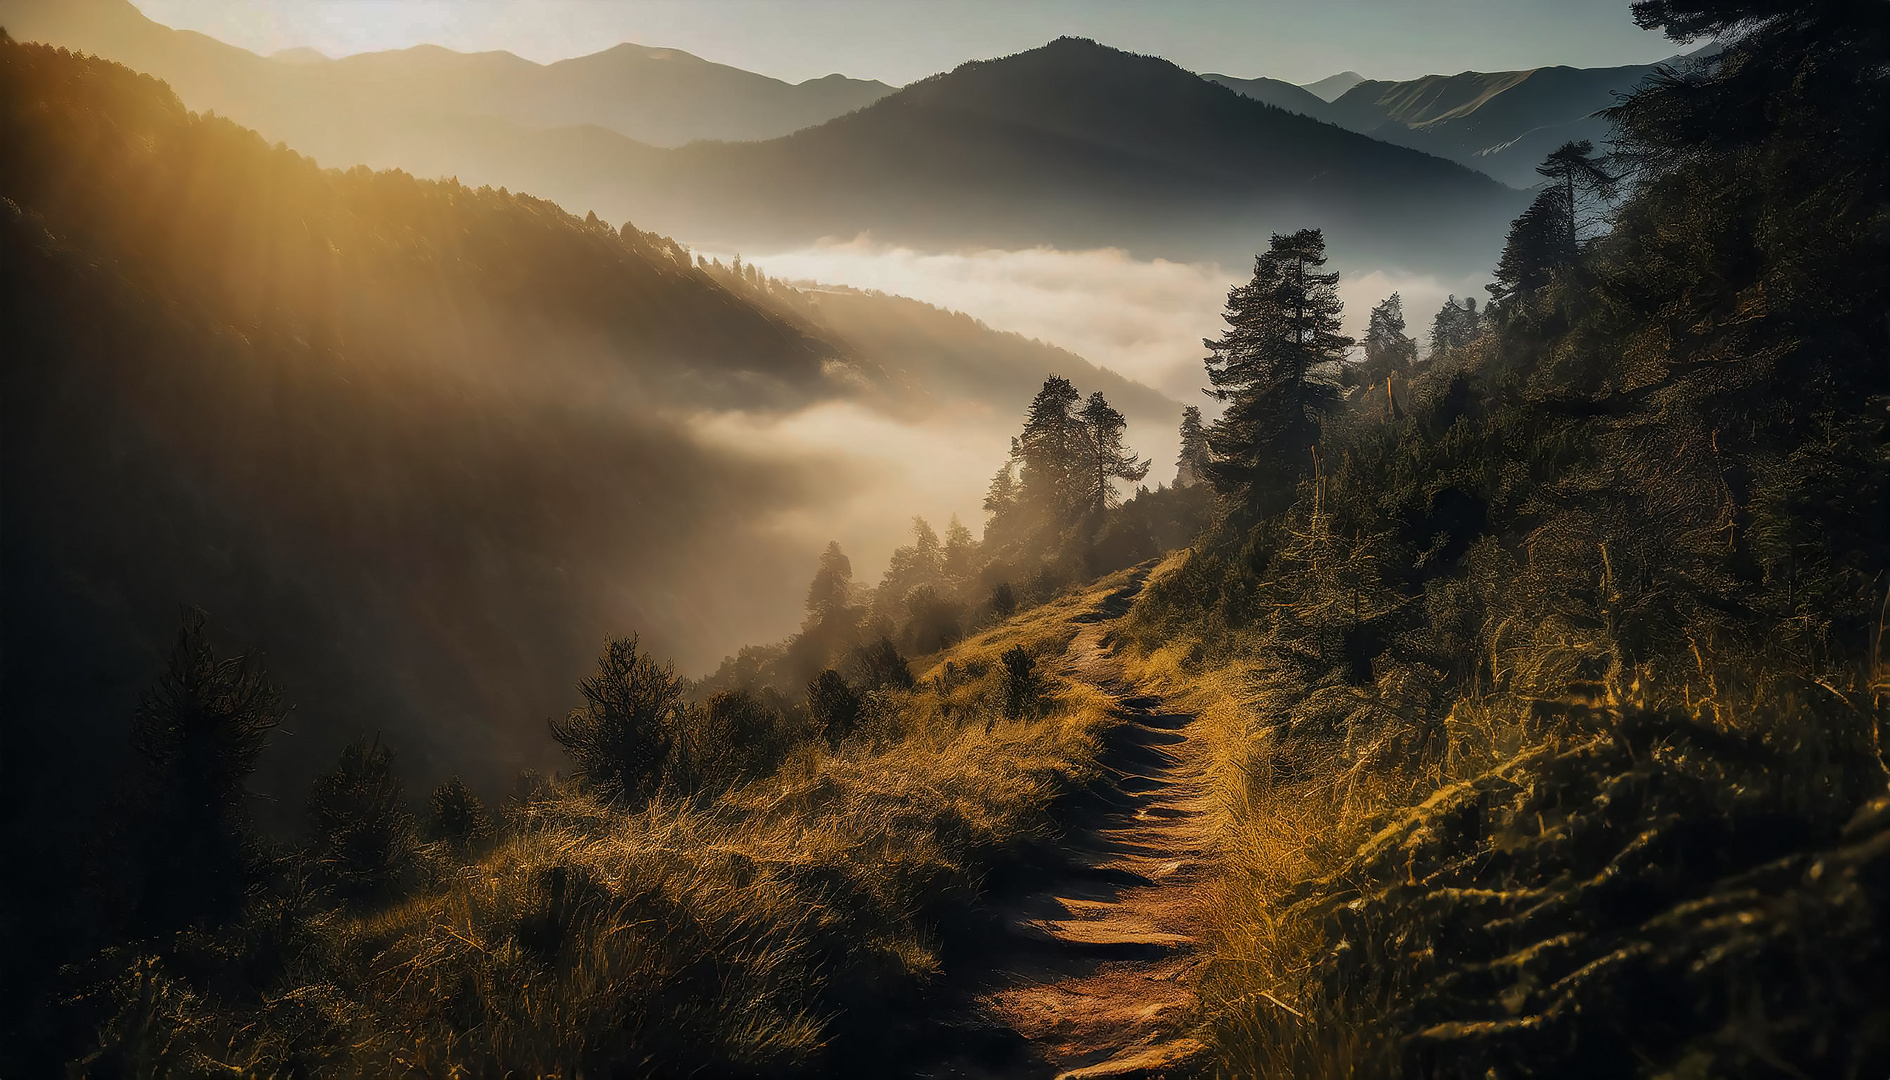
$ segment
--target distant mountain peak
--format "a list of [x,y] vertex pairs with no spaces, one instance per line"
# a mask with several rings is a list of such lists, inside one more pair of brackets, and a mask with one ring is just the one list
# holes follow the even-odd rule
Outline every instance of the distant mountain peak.
[[1365,77],[1355,71],[1347,70],[1312,83],[1303,84],[1303,88],[1326,102],[1332,102],[1356,85],[1365,81]]

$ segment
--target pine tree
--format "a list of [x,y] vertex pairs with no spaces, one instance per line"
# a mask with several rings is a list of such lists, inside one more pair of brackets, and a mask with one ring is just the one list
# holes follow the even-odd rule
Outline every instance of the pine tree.
[[1080,508],[1076,493],[1080,490],[1085,428],[1076,411],[1082,396],[1067,379],[1051,374],[1033,400],[1015,450],[1020,466],[1019,502],[1026,515],[1029,528],[1061,532]]
[[1475,297],[1467,297],[1460,303],[1452,293],[1433,319],[1430,347],[1433,356],[1468,345],[1482,333],[1482,316],[1477,312]]
[[492,827],[490,816],[483,803],[456,774],[440,784],[430,795],[426,834],[429,839],[443,843],[456,855],[464,857],[491,835]]
[[1530,207],[1513,222],[1495,273],[1495,282],[1488,286],[1493,306],[1511,312],[1552,281],[1554,271],[1573,264],[1578,253],[1573,244],[1566,242],[1572,231],[1565,219],[1566,204],[1560,191],[1546,190],[1538,194]]
[[1207,430],[1202,422],[1200,409],[1195,406],[1185,406],[1183,412],[1180,430],[1180,451],[1178,459],[1175,487],[1180,488],[1191,487],[1206,480],[1211,456],[1209,451]]
[[1257,257],[1252,281],[1230,290],[1224,318],[1228,327],[1220,339],[1203,341],[1211,352],[1205,362],[1213,396],[1229,406],[1211,430],[1209,475],[1218,494],[1255,513],[1269,513],[1290,501],[1297,479],[1311,467],[1311,453],[1324,419],[1336,410],[1340,401],[1337,370],[1354,341],[1340,333],[1342,305],[1337,293],[1338,273],[1321,271],[1327,260],[1322,232],[1309,228],[1290,235],[1274,234],[1268,251]]
[[811,583],[805,603],[810,622],[816,624],[824,622],[843,611],[850,604],[852,570],[850,561],[841,549],[837,541],[831,541],[819,559],[819,566]]
[[945,533],[942,568],[943,575],[952,582],[961,582],[967,580],[976,572],[979,544],[968,528],[953,513]]
[[1417,342],[1405,333],[1406,323],[1400,294],[1395,293],[1374,307],[1371,313],[1364,342],[1364,360],[1357,375],[1363,382],[1374,384],[1388,377],[1407,375],[1416,357]]
[[1101,392],[1094,392],[1079,415],[1082,426],[1082,439],[1079,445],[1080,478],[1074,478],[1080,485],[1075,492],[1079,514],[1098,515],[1121,502],[1113,481],[1119,479],[1135,482],[1147,476],[1150,464],[1124,448],[1122,440],[1127,421],[1119,411],[1110,406]]
[[396,890],[412,867],[415,839],[413,822],[403,805],[402,784],[393,768],[393,754],[377,737],[344,747],[336,768],[313,782],[307,804],[313,855],[324,879],[345,899],[360,900],[383,897]]
[[279,693],[251,656],[217,658],[208,641],[207,616],[194,609],[185,613],[165,675],[140,700],[132,731],[132,746],[144,765],[149,798],[143,816],[142,849],[134,854],[146,862],[147,878],[137,917],[148,930],[171,930],[202,920],[219,922],[235,915],[262,864],[248,816],[246,780],[255,768],[269,731],[280,724],[285,710]]
[[653,795],[662,781],[662,770],[682,721],[685,706],[683,682],[668,664],[661,664],[640,650],[637,636],[608,640],[595,673],[578,684],[586,703],[563,719],[549,722],[552,736],[572,757],[576,779],[607,797],[641,802]]

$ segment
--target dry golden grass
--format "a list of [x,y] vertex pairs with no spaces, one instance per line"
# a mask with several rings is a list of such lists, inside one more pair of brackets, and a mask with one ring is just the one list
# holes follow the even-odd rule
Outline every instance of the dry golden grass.
[[[1058,674],[1082,614],[1127,579],[1120,574],[1034,609],[923,661],[914,690],[874,692],[863,731],[833,751],[821,742],[800,745],[777,773],[706,800],[663,799],[632,813],[558,782],[510,809],[505,837],[478,860],[437,873],[434,885],[389,908],[366,914],[327,913],[299,924],[308,931],[287,951],[290,991],[270,998],[237,1023],[187,1002],[122,1029],[126,1042],[161,1041],[184,1060],[269,1072],[308,1062],[329,1073],[426,1077],[759,1074],[843,1068],[898,1050],[883,1044],[940,972],[941,926],[974,903],[987,872],[1052,837],[1054,800],[1093,777],[1100,729],[1112,718],[1107,696]],[[1038,659],[1038,708],[1026,718],[1005,718],[1002,652],[1018,645]],[[127,1001],[167,999],[126,983]]]

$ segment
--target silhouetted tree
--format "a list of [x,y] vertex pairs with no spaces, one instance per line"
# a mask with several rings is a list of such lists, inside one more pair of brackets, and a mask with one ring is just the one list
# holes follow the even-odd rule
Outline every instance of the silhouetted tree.
[[942,573],[949,581],[960,582],[969,578],[976,572],[979,547],[977,540],[955,513],[950,520],[945,535],[943,554]]
[[1021,525],[1019,510],[1020,491],[1016,476],[1016,459],[1019,449],[1017,440],[1013,438],[1011,456],[994,475],[982,504],[986,514],[984,534],[986,544],[993,548],[1000,548],[1016,539]]
[[576,779],[608,797],[640,802],[656,792],[683,712],[683,683],[669,666],[640,651],[637,636],[608,640],[595,673],[578,684],[585,703],[561,721],[550,721],[551,734],[572,757]]
[[852,662],[856,683],[866,689],[911,689],[915,684],[909,665],[890,638],[882,636],[875,641],[857,648],[854,652]]
[[1211,352],[1205,362],[1213,396],[1229,405],[1209,433],[1213,459],[1208,470],[1217,493],[1252,512],[1267,513],[1290,501],[1296,480],[1310,469],[1311,452],[1325,418],[1337,408],[1340,400],[1336,371],[1353,341],[1340,333],[1342,305],[1337,293],[1338,273],[1320,271],[1326,262],[1324,237],[1318,229],[1273,235],[1269,250],[1257,257],[1251,282],[1230,290],[1224,317],[1228,327],[1219,339],[1203,341]]
[[1203,424],[1200,409],[1191,405],[1184,407],[1180,428],[1180,448],[1177,464],[1175,488],[1187,488],[1206,481],[1211,458],[1207,429]]
[[1496,281],[1488,287],[1494,307],[1501,306],[1504,311],[1513,311],[1518,301],[1525,299],[1550,283],[1556,270],[1573,264],[1578,254],[1575,244],[1569,242],[1570,230],[1564,220],[1566,207],[1560,191],[1549,190],[1538,194],[1533,203],[1512,224],[1507,241],[1494,275]]
[[828,669],[823,671],[809,684],[807,694],[807,708],[810,719],[830,746],[837,749],[858,727],[861,717],[863,704],[859,696],[836,670]]
[[164,675],[141,696],[132,730],[132,745],[143,765],[146,803],[133,857],[144,863],[144,883],[137,918],[147,930],[175,929],[198,921],[221,922],[237,914],[246,890],[264,866],[247,814],[245,780],[254,770],[270,730],[278,726],[285,712],[280,695],[251,655],[217,658],[208,640],[207,616],[193,608],[184,614]]
[[492,823],[487,808],[477,796],[456,774],[438,785],[430,795],[426,834],[429,839],[442,842],[456,854],[465,857],[491,837]]
[[1430,347],[1433,355],[1464,346],[1476,340],[1482,331],[1482,318],[1477,310],[1475,297],[1467,297],[1461,303],[1451,294],[1434,317],[1431,335]]
[[341,896],[351,900],[381,899],[397,891],[411,870],[415,840],[413,822],[402,804],[403,787],[393,768],[393,753],[377,737],[349,745],[342,752],[336,768],[313,781],[307,803],[311,853],[323,879]]
[[1005,717],[1013,719],[1023,718],[1034,714],[1038,706],[1040,691],[1034,658],[1022,646],[1012,646],[999,656],[1003,671],[1003,686],[1005,698]]
[[1024,428],[1017,441],[1015,454],[1020,464],[1019,498],[1033,528],[1059,531],[1069,524],[1078,507],[1074,492],[1079,489],[1085,428],[1076,411],[1082,396],[1067,379],[1054,375],[1048,377],[1029,407]]
[[1082,428],[1078,451],[1079,475],[1072,477],[1079,485],[1076,490],[1076,504],[1082,514],[1098,515],[1121,502],[1113,481],[1119,479],[1135,482],[1147,476],[1150,464],[1124,448],[1122,439],[1127,423],[1122,414],[1108,403],[1101,392],[1094,392],[1078,415]]
[[1394,293],[1372,309],[1363,343],[1364,359],[1359,372],[1360,381],[1373,384],[1388,377],[1407,375],[1416,357],[1417,342],[1405,333],[1406,323],[1400,294]]
[[1604,222],[1606,205],[1615,197],[1619,179],[1608,173],[1594,157],[1590,141],[1564,143],[1536,169],[1549,183],[1512,225],[1489,291],[1494,303],[1512,306],[1548,285],[1556,271],[1576,265],[1584,238]]
[[684,724],[677,736],[668,779],[684,790],[715,793],[774,772],[787,752],[792,738],[778,710],[744,688],[714,694],[705,702],[687,710]]
[[1573,250],[1605,220],[1606,205],[1615,197],[1619,179],[1608,172],[1594,155],[1594,145],[1588,140],[1566,142],[1551,154],[1535,170],[1550,183],[1545,192],[1559,196],[1563,205],[1559,221],[1564,231],[1561,242],[1566,249]]
[[1017,602],[1015,592],[1011,584],[1003,581],[994,587],[991,596],[990,601],[993,612],[1001,619],[1007,619],[1014,615],[1017,609]]
[[831,541],[819,559],[819,566],[809,588],[805,604],[811,622],[823,622],[844,611],[851,601],[851,587],[852,569],[850,561],[841,549],[837,541]]

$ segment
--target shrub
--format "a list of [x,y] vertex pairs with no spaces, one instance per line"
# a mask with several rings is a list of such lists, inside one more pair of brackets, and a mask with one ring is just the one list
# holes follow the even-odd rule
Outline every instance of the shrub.
[[473,852],[492,835],[492,822],[486,807],[458,776],[452,776],[436,787],[430,798],[426,834],[429,839],[444,843],[455,854],[463,857]]
[[1009,582],[1004,582],[994,586],[990,600],[991,611],[1000,619],[1008,619],[1016,613],[1018,605],[1015,591]]
[[360,900],[380,899],[398,892],[412,871],[415,841],[413,821],[402,805],[403,787],[393,768],[393,754],[377,737],[345,747],[335,770],[317,778],[311,788],[307,806],[313,855],[323,880],[345,899]]
[[1005,701],[1005,716],[1016,719],[1036,714],[1040,704],[1040,688],[1033,657],[1021,646],[1012,646],[1001,655]]
[[889,637],[881,636],[877,641],[854,650],[850,662],[855,674],[854,682],[866,691],[890,688],[908,690],[914,687],[915,681],[908,664]]
[[826,739],[830,746],[836,748],[855,731],[861,718],[862,702],[859,696],[836,671],[829,669],[822,672],[809,684],[807,706],[808,713],[816,728]]
[[561,721],[550,721],[551,734],[571,755],[577,780],[606,797],[634,802],[647,800],[657,789],[684,711],[683,683],[669,666],[640,651],[637,636],[608,640],[595,674],[578,684],[586,703]]
[[145,878],[138,919],[150,930],[173,929],[204,918],[216,923],[238,913],[246,888],[260,875],[264,863],[248,821],[245,783],[266,743],[267,732],[279,724],[284,711],[279,693],[251,656],[217,658],[208,641],[206,614],[193,608],[184,614],[165,674],[141,697],[132,732],[133,748],[144,763],[143,818],[132,857],[144,864]]

